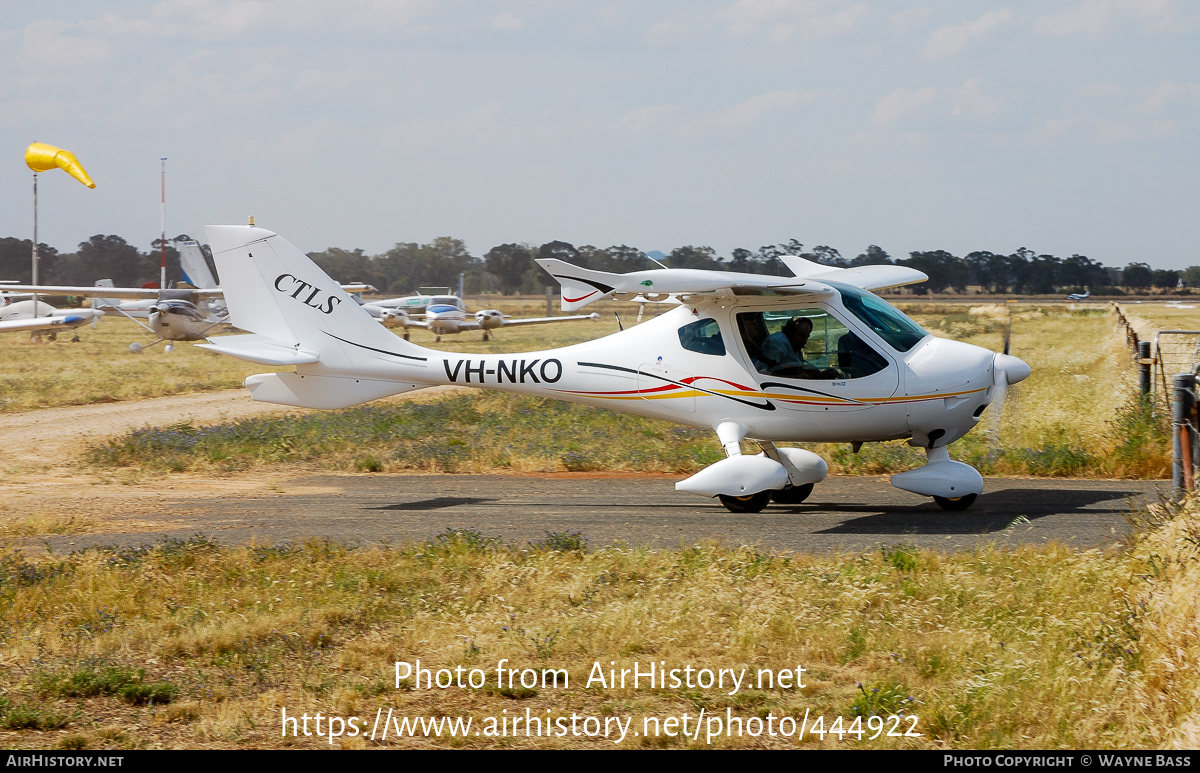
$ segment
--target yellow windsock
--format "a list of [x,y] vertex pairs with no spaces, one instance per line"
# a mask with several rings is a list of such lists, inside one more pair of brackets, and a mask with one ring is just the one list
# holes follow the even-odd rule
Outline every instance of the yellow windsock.
[[45,172],[57,167],[62,169],[89,188],[95,188],[95,184],[73,154],[69,151],[58,148],[47,144],[35,142],[28,147],[25,154],[25,159],[27,166],[36,172]]

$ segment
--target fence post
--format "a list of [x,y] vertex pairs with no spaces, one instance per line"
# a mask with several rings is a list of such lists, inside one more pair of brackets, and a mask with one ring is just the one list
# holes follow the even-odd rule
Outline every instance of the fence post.
[[1172,428],[1173,442],[1173,484],[1176,492],[1191,491],[1194,486],[1192,462],[1193,458],[1191,418],[1195,408],[1195,395],[1196,377],[1188,372],[1173,376],[1174,395],[1172,404],[1173,412]]
[[1139,385],[1140,393],[1144,398],[1149,395],[1151,388],[1153,360],[1151,354],[1151,341],[1140,341],[1137,346],[1139,370]]

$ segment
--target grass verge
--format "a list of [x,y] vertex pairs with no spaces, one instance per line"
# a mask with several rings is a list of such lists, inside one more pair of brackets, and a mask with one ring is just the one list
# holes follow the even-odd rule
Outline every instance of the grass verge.
[[[9,552],[0,563],[0,630],[4,631],[0,723],[17,733],[8,744],[30,748],[70,742],[72,748],[381,746],[362,737],[377,711],[434,722],[383,745],[421,747],[612,747],[613,737],[527,735],[524,731],[462,736],[447,731],[444,718],[471,718],[477,729],[503,716],[627,718],[640,733],[621,742],[626,746],[1039,749],[1193,747],[1200,742],[1200,676],[1192,666],[1200,656],[1200,509],[1191,501],[1139,515],[1140,534],[1124,551],[1080,551],[1057,545],[943,554],[900,544],[852,556],[778,555],[705,543],[668,551],[619,546],[589,552],[581,534],[550,535],[538,545],[506,545],[471,530],[450,531],[420,546],[353,549],[327,542],[225,549],[205,538],[168,541],[149,548],[94,549],[36,563]],[[745,669],[750,679],[803,669],[803,689],[791,683],[620,685],[607,675],[653,663],[672,669]],[[704,715],[779,722],[825,717],[820,735],[671,735],[662,721]],[[363,732],[332,737],[280,735],[285,716],[358,717]],[[396,676],[396,661],[479,675],[478,686],[439,688]],[[915,717],[916,736],[854,736],[854,719],[893,714]],[[560,672],[561,685],[497,680],[497,666]]]

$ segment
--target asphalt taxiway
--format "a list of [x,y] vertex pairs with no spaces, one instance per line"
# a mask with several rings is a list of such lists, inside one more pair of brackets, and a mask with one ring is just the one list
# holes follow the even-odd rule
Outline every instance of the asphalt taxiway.
[[1170,482],[987,478],[986,491],[969,511],[945,512],[929,499],[891,488],[886,476],[856,477],[834,476],[818,486],[808,502],[795,506],[771,505],[759,514],[733,514],[712,500],[673,491],[677,476],[489,475],[386,475],[316,475],[294,478],[264,496],[176,500],[156,517],[153,529],[36,539],[57,553],[97,544],[146,544],[166,537],[185,538],[201,532],[225,544],[273,544],[325,538],[348,544],[408,544],[430,539],[450,528],[469,529],[516,544],[540,541],[552,532],[579,532],[593,549],[615,544],[669,548],[713,540],[729,546],[747,544],[771,551],[861,551],[899,543],[955,552],[989,543],[1010,546],[1056,541],[1080,548],[1105,548],[1120,544],[1130,529],[1128,514],[1168,493]]

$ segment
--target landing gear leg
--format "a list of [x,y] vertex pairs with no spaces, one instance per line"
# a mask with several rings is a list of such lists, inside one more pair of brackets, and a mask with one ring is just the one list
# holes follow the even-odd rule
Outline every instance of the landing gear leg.
[[[781,451],[771,441],[757,441],[765,456],[783,465],[788,471],[788,483],[785,487],[772,491],[772,501],[782,505],[800,505],[812,494],[815,484],[824,479],[827,473],[827,464],[813,453],[794,448]],[[810,481],[805,483],[796,482],[804,480]]]
[[[717,498],[726,509],[735,513],[754,513],[761,512],[771,500],[771,489],[745,495],[734,495],[718,494]],[[746,428],[738,423],[734,422],[723,422],[715,428],[719,439],[728,458],[741,456],[741,441],[746,433]]]

